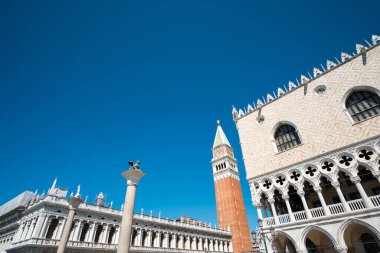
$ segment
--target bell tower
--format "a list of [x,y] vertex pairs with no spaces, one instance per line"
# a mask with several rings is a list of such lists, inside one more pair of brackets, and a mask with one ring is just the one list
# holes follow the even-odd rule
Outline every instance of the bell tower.
[[236,253],[247,252],[252,251],[252,247],[244,202],[242,194],[238,169],[233,150],[221,126],[219,121],[217,121],[218,124],[213,146],[212,151],[213,155],[212,162],[214,182],[216,198],[216,202],[218,222],[218,226],[225,228],[230,227],[232,235],[232,240],[233,252]]

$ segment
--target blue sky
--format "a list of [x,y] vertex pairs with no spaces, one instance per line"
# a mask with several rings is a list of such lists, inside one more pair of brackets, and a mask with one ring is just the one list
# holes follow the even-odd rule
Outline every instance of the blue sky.
[[211,163],[211,149],[216,129],[216,120],[220,119],[238,159],[250,228],[254,229],[257,217],[251,203],[237,132],[231,117],[231,105],[242,107],[305,73],[321,63],[339,56],[341,51],[354,52],[356,43],[362,43],[373,34],[380,34],[379,1],[240,1],[92,1],[0,1],[0,114],[1,118],[0,133],[1,204],[25,190],[47,190],[54,178],[58,176],[58,185],[74,191],[77,184],[81,183],[83,192],[92,201],[100,190],[107,195],[107,201],[114,200],[114,207],[120,207],[125,195],[125,181],[119,174],[128,167],[127,161],[140,159],[142,168],[148,174],[140,183],[137,195],[136,210],[143,208],[156,214],[161,210],[162,216],[173,218],[186,215],[208,222],[216,223],[216,212]]

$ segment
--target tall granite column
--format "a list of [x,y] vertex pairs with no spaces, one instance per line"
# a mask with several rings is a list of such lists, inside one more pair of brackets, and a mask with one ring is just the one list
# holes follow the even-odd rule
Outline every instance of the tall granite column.
[[79,197],[79,193],[78,195],[70,197],[68,200],[69,204],[69,210],[66,222],[64,226],[63,232],[61,238],[57,251],[57,253],[64,253],[68,241],[69,235],[70,237],[71,228],[74,218],[76,209],[78,208],[79,204],[83,202],[83,200]]
[[132,222],[134,211],[134,207],[136,190],[138,183],[145,173],[141,171],[138,167],[139,161],[129,169],[123,172],[122,175],[126,178],[127,182],[127,190],[125,200],[123,213],[118,244],[117,253],[127,253],[129,252],[131,236]]

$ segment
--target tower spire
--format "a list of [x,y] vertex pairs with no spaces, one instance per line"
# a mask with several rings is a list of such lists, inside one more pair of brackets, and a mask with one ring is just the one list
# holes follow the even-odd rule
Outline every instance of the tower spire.
[[218,124],[213,146],[212,151],[213,155],[212,162],[216,200],[218,223],[219,227],[227,228],[231,231],[232,235],[233,252],[239,253],[252,251],[252,246],[244,202],[240,183],[240,179],[238,170],[237,161],[234,156],[233,150],[218,120],[217,123]]
[[214,141],[213,148],[215,148],[222,145],[226,145],[230,147],[232,147],[231,146],[220,124],[220,120],[217,120],[217,129]]

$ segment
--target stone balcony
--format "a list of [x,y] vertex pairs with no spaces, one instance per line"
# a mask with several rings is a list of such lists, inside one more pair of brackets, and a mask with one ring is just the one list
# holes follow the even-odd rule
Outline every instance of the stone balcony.
[[293,213],[294,217],[294,221],[292,221],[290,214],[286,214],[278,215],[278,224],[276,224],[274,217],[263,218],[263,227],[273,227],[286,224],[293,225],[297,223],[314,222],[318,219],[332,219],[336,217],[340,217],[345,214],[349,213],[353,215],[357,213],[375,211],[379,211],[380,207],[380,195],[374,195],[376,196],[369,197],[374,207],[366,208],[365,204],[363,199],[359,199],[348,201],[347,202],[350,209],[347,213],[342,203],[339,203],[327,206],[331,214],[326,215],[324,211],[323,207],[309,209],[312,217],[311,219],[307,219],[307,215],[305,210]]

